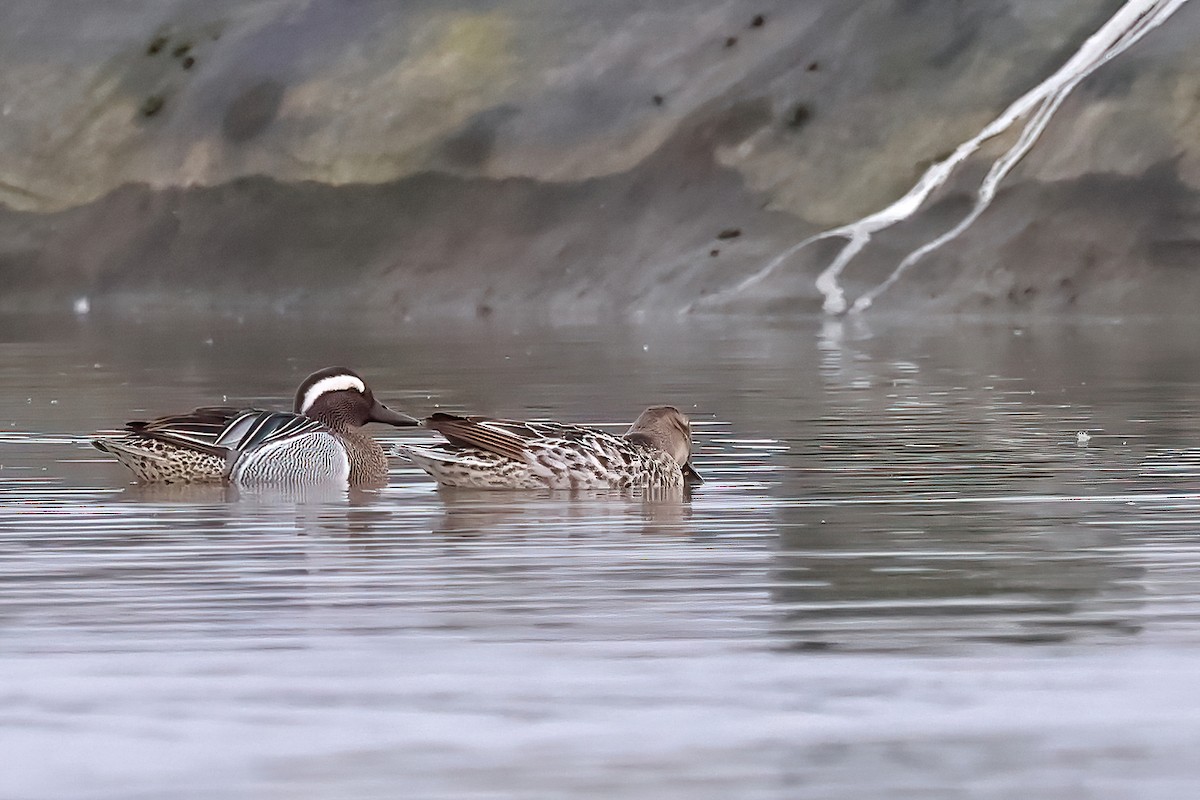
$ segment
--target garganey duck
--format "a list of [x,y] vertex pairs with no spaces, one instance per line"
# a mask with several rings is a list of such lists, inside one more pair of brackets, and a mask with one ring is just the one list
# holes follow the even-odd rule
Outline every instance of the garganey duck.
[[387,458],[380,444],[360,429],[370,421],[399,426],[418,426],[420,421],[390,409],[377,401],[361,376],[345,367],[330,367],[310,374],[298,387],[292,413],[235,407],[203,407],[186,414],[129,422],[119,435],[93,439],[93,446],[113,455],[142,483],[228,482],[242,485],[292,483],[345,483],[358,486],[384,483],[387,475]]
[[529,422],[437,413],[425,420],[423,425],[445,436],[445,444],[426,446],[402,444],[395,449],[445,486],[490,489],[596,489],[634,487],[675,488],[703,481],[690,464],[691,434],[689,419],[672,406],[657,406],[644,411],[623,436],[592,428],[551,422]]

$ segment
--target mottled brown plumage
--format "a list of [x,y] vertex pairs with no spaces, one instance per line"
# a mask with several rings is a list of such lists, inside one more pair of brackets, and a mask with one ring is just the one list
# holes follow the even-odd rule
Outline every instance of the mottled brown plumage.
[[443,485],[463,487],[525,489],[537,488],[578,489],[638,487],[679,487],[702,480],[690,464],[691,431],[687,418],[672,406],[648,408],[622,437],[594,428],[550,422],[530,422],[434,414],[423,425],[444,435],[446,444],[430,447],[399,445],[397,453],[413,461]]
[[378,484],[387,479],[387,458],[379,444],[360,429],[370,421],[402,426],[419,424],[417,420],[391,410],[377,402],[361,377],[345,367],[330,367],[312,374],[298,387],[292,413],[233,407],[202,407],[188,413],[128,423],[122,435],[94,439],[92,445],[113,455],[132,472],[140,483],[176,483],[229,482],[241,484],[342,482],[354,485]]

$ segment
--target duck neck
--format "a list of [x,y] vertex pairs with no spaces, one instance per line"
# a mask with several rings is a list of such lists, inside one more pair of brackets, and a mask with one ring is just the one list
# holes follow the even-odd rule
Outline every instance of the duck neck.
[[386,482],[388,469],[387,458],[380,444],[361,428],[350,426],[344,426],[340,429],[330,426],[346,448],[350,466],[349,482],[353,485],[372,485]]
[[340,436],[344,436],[358,429],[347,416],[335,408],[327,408],[314,413],[310,411],[307,415],[325,425],[333,432]]

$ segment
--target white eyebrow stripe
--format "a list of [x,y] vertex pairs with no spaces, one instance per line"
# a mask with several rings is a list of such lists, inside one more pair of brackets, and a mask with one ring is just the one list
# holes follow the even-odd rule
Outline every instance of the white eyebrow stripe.
[[304,395],[299,413],[303,414],[307,412],[319,396],[329,392],[349,390],[356,390],[361,393],[365,393],[366,387],[362,380],[350,375],[333,375],[321,379],[308,388]]

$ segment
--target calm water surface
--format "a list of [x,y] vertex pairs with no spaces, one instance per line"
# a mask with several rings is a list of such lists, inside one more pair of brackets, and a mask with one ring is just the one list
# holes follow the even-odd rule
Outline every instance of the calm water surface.
[[[445,331],[367,320],[321,325],[230,318],[121,321],[93,316],[0,318],[0,797],[7,798],[796,798],[1194,798],[1200,773],[1200,461],[1200,327],[1144,323],[807,323],[775,328],[738,324],[541,330],[498,322]],[[624,425],[648,404],[674,402],[693,417],[706,484],[684,503],[629,496],[439,492],[414,468],[396,461],[389,488],[375,492],[296,493],[134,488],[121,468],[86,445],[88,434],[134,417],[223,402],[288,406],[296,383],[310,370],[338,362],[358,367],[388,404],[419,415],[437,409]],[[417,434],[379,429],[386,441]]]

